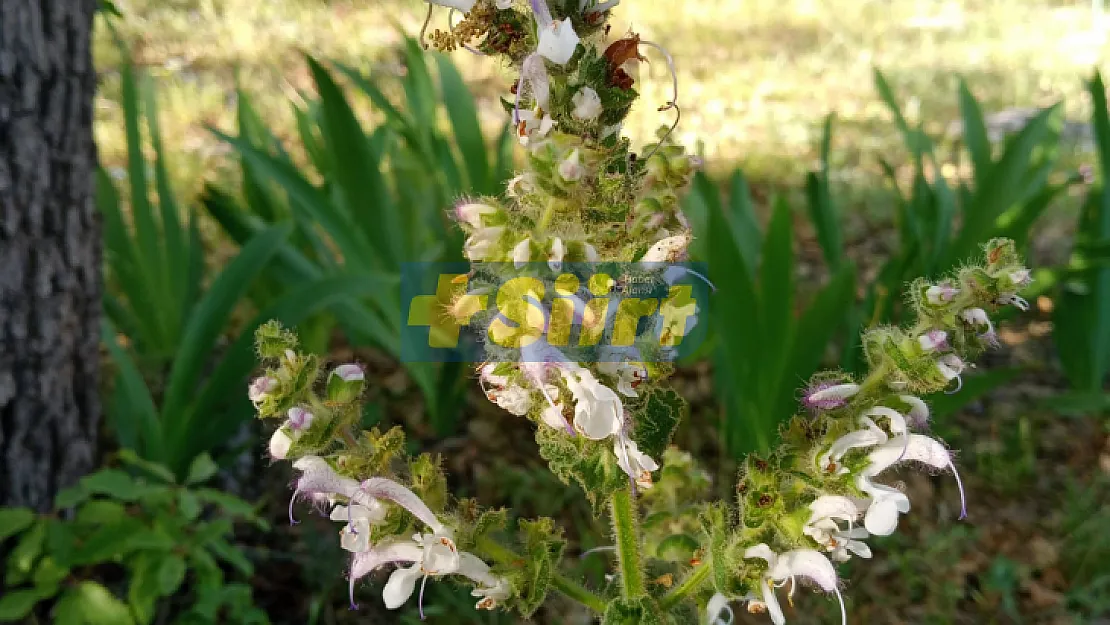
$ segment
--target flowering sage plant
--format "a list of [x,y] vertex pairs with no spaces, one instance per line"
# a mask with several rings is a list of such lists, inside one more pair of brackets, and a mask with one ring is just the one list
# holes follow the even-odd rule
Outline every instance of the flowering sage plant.
[[[929,406],[920,396],[939,391],[957,392],[969,362],[997,341],[989,313],[1004,305],[1027,306],[1017,294],[1030,280],[1010,240],[994,240],[985,245],[985,258],[937,282],[917,281],[908,291],[916,321],[912,326],[873,328],[862,337],[870,372],[858,379],[834,371],[816,375],[800,395],[803,410],[782,428],[782,444],[767,457],[747,457],[736,485],[737,501],[705,501],[709,481],[690,456],[668,446],[685,408],[682,399],[664,385],[673,367],[657,348],[688,328],[652,327],[622,346],[607,345],[605,357],[579,362],[545,337],[523,337],[512,352],[492,340],[477,375],[487,398],[510,413],[534,421],[539,450],[559,479],[580,485],[598,512],[611,518],[616,564],[605,585],[593,589],[560,573],[565,540],[551,519],[509,521],[508,513],[449,497],[438,459],[427,455],[405,459],[401,431],[359,431],[364,370],[350,363],[326,371],[317,357],[300,353],[294,336],[274,323],[260,328],[256,339],[267,370],[250,385],[249,394],[261,417],[281,421],[268,446],[274,460],[289,460],[298,472],[289,515],[302,500],[340,524],[340,545],[352,554],[349,572],[352,609],[356,584],[378,569],[391,569],[381,593],[386,607],[396,609],[424,591],[427,581],[446,579],[471,587],[479,609],[508,609],[529,617],[553,590],[589,608],[605,624],[730,623],[735,603],[785,623],[776,588],[808,584],[842,602],[836,563],[870,556],[869,537],[891,535],[912,504],[905,493],[881,482],[882,475],[895,465],[910,464],[959,476],[945,444],[921,432],[929,422]],[[519,75],[505,103],[528,163],[500,197],[463,198],[455,208],[475,280],[441,303],[438,313],[495,334],[496,319],[478,314],[472,298],[483,274],[528,270],[539,262],[559,272],[565,263],[619,262],[670,281],[692,238],[678,201],[698,162],[669,140],[674,124],[661,130],[657,141],[634,152],[619,130],[637,96],[630,65],[658,52],[674,74],[669,53],[632,33],[611,40],[607,20],[617,1],[439,0],[428,5],[430,19],[439,5],[464,14],[424,37],[438,48],[499,57]],[[605,313],[584,305],[570,315],[585,336],[607,336]],[[658,108],[678,117],[677,82],[671,99]],[[607,283],[589,285],[594,297],[616,287]],[[671,318],[695,320],[694,310]]]

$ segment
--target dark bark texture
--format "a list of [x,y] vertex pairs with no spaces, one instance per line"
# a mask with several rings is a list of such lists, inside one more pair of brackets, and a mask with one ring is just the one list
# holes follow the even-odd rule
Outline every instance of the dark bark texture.
[[0,0],[0,505],[22,505],[44,510],[50,507],[54,494],[93,468],[99,413],[98,383],[101,268],[100,227],[93,200],[96,154],[92,133],[92,108],[96,82],[89,41],[97,0]]

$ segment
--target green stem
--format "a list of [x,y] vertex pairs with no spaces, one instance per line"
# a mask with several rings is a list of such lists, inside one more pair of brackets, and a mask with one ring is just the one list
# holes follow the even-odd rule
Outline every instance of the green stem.
[[886,377],[889,372],[888,367],[884,365],[880,365],[866,377],[860,385],[860,388],[856,395],[859,397],[865,396],[876,387],[880,385],[884,382]]
[[[583,605],[599,614],[604,614],[606,607],[606,602],[601,598],[578,583],[555,571],[552,575],[551,584],[556,590],[565,596]],[[480,538],[476,546],[476,550],[503,566],[518,567],[524,562],[525,558],[506,547],[489,538]]]
[[693,570],[680,585],[676,587],[661,600],[660,607],[664,610],[670,609],[684,600],[691,594],[697,591],[710,575],[712,570],[709,560],[707,558]]
[[612,496],[610,504],[623,591],[626,598],[643,596],[646,592],[640,553],[640,539],[635,508],[630,489],[616,491]]

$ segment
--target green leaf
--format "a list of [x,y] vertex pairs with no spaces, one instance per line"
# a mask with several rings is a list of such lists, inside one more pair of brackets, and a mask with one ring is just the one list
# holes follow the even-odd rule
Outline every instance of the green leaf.
[[528,618],[543,604],[553,576],[561,559],[565,544],[561,528],[556,527],[551,519],[543,517],[533,520],[520,519],[519,526],[525,549],[524,568],[514,587],[518,592],[516,606],[524,617]]
[[700,547],[700,543],[694,537],[687,534],[674,534],[661,541],[657,549],[657,554],[659,558],[674,562],[688,563]]
[[686,403],[680,395],[671,389],[654,389],[645,399],[641,408],[635,412],[638,416],[633,437],[639,449],[644,453],[656,459],[660,458],[663,452],[668,446],[686,408]]
[[15,547],[8,556],[5,581],[5,586],[12,587],[21,584],[28,579],[39,557],[42,553],[46,535],[46,530],[44,522],[35,522],[22,535]]
[[825,120],[819,153],[820,165],[818,171],[807,174],[806,183],[807,206],[826,262],[830,269],[835,270],[839,268],[844,258],[844,253],[839,211],[832,197],[829,178],[829,165],[831,145],[832,128],[835,118],[835,113],[830,113]]
[[134,621],[126,605],[110,593],[107,588],[96,582],[86,581],[79,584],[76,589],[76,596],[75,600],[84,614],[85,622],[89,625],[132,625]]
[[216,343],[226,326],[232,310],[283,243],[290,231],[289,225],[277,225],[265,230],[251,240],[214,280],[202,301],[198,303],[189,321],[170,373],[163,408],[164,417],[168,424],[168,437],[181,446],[170,455],[168,464],[176,471],[181,469],[180,465],[189,458],[177,457],[183,450],[188,449],[190,432],[183,429],[186,407],[196,390],[196,384],[207,364],[207,358],[215,351]]
[[1079,417],[1096,415],[1110,411],[1110,393],[1100,392],[1076,391],[1056,394],[1040,402],[1044,408],[1060,414]]
[[959,106],[963,123],[963,139],[972,160],[973,168],[973,175],[976,182],[976,187],[982,186],[984,180],[992,165],[992,151],[981,108],[969,88],[965,80],[961,77],[958,88]]
[[60,490],[55,497],[54,506],[56,510],[62,510],[76,506],[88,498],[89,495],[79,484],[77,485]]
[[[789,204],[780,196],[774,203],[774,211],[762,249],[762,258],[759,282],[762,326],[759,352],[762,356],[759,372],[760,403],[764,408],[758,416],[772,438],[779,419],[784,417],[770,412],[781,384],[786,383],[793,385],[794,380],[783,380],[783,371],[794,337],[794,268],[792,214]],[[749,357],[742,354],[737,354],[732,357]]]
[[187,569],[184,559],[177,555],[169,555],[161,560],[157,574],[157,580],[159,589],[162,596],[168,596],[173,594],[180,587],[184,580]]
[[156,478],[169,484],[173,484],[175,480],[173,473],[163,465],[141,458],[133,449],[121,449],[118,453],[119,460],[129,466],[145,473],[149,476]]
[[32,525],[35,519],[35,515],[30,509],[20,507],[18,508],[0,508],[0,542],[10,537],[20,533]]
[[165,441],[159,414],[143,376],[134,360],[117,342],[117,333],[109,320],[105,318],[101,323],[101,342],[108,350],[117,368],[116,391],[118,399],[114,404],[110,419],[114,427],[122,436],[123,441],[140,449],[143,455],[153,458],[165,457]]
[[37,603],[54,595],[58,589],[54,587],[47,587],[7,591],[0,599],[0,622],[15,622],[26,618]]
[[60,565],[52,556],[45,556],[39,563],[34,572],[32,579],[34,586],[38,588],[46,588],[53,589],[52,595],[56,591],[57,587],[63,580],[67,578],[70,572],[70,568]]
[[208,453],[202,453],[195,457],[189,467],[185,481],[185,485],[195,485],[203,483],[209,480],[217,473],[219,468]]
[[499,192],[490,176],[486,145],[481,129],[472,91],[468,88],[452,61],[446,56],[438,55],[436,58],[443,100],[454,131],[454,143],[461,153],[467,173],[469,191],[482,194],[495,194]]
[[[307,61],[320,96],[324,136],[333,160],[333,176],[337,191],[347,212],[348,227],[354,227],[362,231],[369,244],[368,254],[359,257],[369,268],[396,268],[404,250],[397,245],[398,234],[402,232],[381,172],[380,156],[375,154],[348,101],[327,70],[309,55]],[[349,255],[355,250],[344,250]]]
[[76,552],[72,554],[67,554],[67,561],[74,566],[100,563],[126,554],[133,549],[133,541],[143,530],[143,524],[135,518],[125,517],[111,525],[101,526],[90,535],[84,539]]
[[181,489],[178,493],[178,505],[180,513],[183,519],[191,522],[198,518],[201,511],[201,505],[199,500],[195,493],[189,490]]
[[111,496],[126,501],[134,501],[148,490],[144,486],[139,484],[128,474],[118,469],[105,469],[81,478],[80,482],[83,488],[90,493]]
[[106,525],[116,523],[127,514],[124,506],[116,501],[105,499],[97,499],[86,503],[77,511],[76,522],[80,524],[91,525]]

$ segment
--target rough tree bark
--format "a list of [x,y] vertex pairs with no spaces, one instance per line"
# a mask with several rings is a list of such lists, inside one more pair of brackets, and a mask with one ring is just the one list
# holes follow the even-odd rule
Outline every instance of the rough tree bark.
[[49,507],[54,494],[92,468],[99,415],[98,384],[101,249],[99,219],[92,201],[96,156],[92,133],[92,105],[96,82],[89,41],[96,0],[0,0],[0,505],[25,505],[41,510]]

